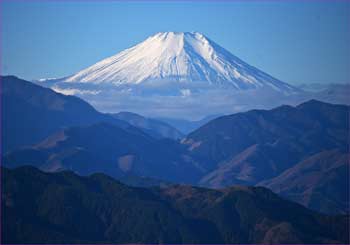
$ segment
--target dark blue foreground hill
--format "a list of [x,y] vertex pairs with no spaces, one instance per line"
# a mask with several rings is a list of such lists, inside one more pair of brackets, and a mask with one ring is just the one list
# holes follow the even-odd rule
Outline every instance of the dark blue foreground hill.
[[3,243],[143,243],[270,243],[348,243],[348,216],[326,216],[309,210],[297,204],[282,199],[265,188],[259,187],[233,187],[220,190],[212,190],[181,185],[162,188],[145,189],[126,186],[103,174],[95,174],[89,177],[81,177],[70,172],[44,173],[32,167],[22,167],[14,170],[2,169],[2,235]]

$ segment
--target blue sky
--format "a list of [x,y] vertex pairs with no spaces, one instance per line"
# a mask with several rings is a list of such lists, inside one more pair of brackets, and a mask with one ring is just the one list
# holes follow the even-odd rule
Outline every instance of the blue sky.
[[201,32],[248,63],[282,80],[293,84],[308,83],[339,83],[350,82],[350,2],[346,1],[253,1],[241,2],[237,1],[203,2],[137,2],[133,1],[125,2],[111,1],[89,2],[19,1],[1,1],[1,74],[12,74],[27,79],[35,79],[49,77],[65,77],[137,43],[142,41],[150,35],[162,31],[196,31]]

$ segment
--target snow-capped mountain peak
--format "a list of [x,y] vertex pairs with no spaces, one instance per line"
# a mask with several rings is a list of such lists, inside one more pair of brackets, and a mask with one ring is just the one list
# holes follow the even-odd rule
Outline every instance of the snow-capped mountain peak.
[[284,91],[293,89],[292,87],[249,65],[238,58],[202,34],[197,32],[159,32],[140,43],[115,55],[105,59],[75,74],[64,79],[63,82],[95,83],[112,83],[117,85],[126,84],[139,84],[146,81],[159,80],[163,80],[183,82],[204,82],[216,85],[230,85],[237,89],[243,89],[265,87],[267,86],[275,89]]

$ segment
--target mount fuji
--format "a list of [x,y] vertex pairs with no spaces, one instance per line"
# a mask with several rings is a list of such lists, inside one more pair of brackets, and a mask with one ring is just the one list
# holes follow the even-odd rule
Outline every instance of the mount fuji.
[[263,108],[272,107],[280,104],[281,100],[299,93],[299,89],[277,79],[243,61],[201,33],[195,32],[159,32],[136,45],[101,61],[72,75],[59,79],[43,79],[38,81],[41,85],[49,87],[60,93],[77,95],[88,101],[99,110],[108,112],[129,111],[155,117],[176,117],[197,119],[212,114],[222,114],[235,112],[252,108]]
[[269,87],[283,91],[293,91],[294,88],[247,64],[202,34],[197,32],[160,32],[148,38],[139,44],[101,61],[63,80],[67,82],[96,83],[112,83],[116,85],[127,84],[138,84],[153,80],[168,80],[180,82],[204,82],[216,85],[229,85],[236,89],[243,89]]

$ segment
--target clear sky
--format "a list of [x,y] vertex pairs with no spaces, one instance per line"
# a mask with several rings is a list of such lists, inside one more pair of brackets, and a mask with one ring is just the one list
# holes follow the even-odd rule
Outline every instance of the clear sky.
[[201,32],[248,63],[282,80],[293,84],[308,83],[339,83],[350,82],[350,1],[278,1],[249,1],[245,2],[233,1],[152,2],[87,1],[63,2],[45,1],[1,1],[1,73],[15,75],[27,79],[32,79],[67,76],[95,63],[100,60],[138,43],[154,33],[162,31],[196,31]]

